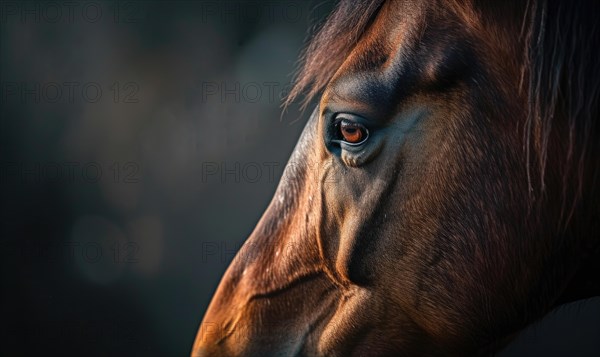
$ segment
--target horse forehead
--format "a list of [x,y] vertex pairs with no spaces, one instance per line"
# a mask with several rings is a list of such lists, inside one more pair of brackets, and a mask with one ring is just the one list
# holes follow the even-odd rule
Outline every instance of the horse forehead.
[[[520,59],[524,50],[520,41],[515,35],[519,33],[523,18],[524,5],[502,2],[493,6],[469,1],[386,1],[370,25],[360,37],[330,80],[321,98],[321,109],[332,103],[341,107],[349,103],[353,107],[390,107],[419,84],[430,84],[466,66],[475,71],[486,71],[493,74],[505,73],[504,78],[517,78],[521,75],[519,66],[515,65]],[[479,62],[485,62],[485,67],[475,65]]]
[[[430,1],[390,1],[385,3],[373,23],[360,39],[332,78],[323,97],[326,101],[340,98],[350,101],[363,101],[365,95],[379,98],[401,86],[406,86],[416,80],[416,74],[433,77],[447,49],[460,47],[461,39],[466,37],[470,25],[464,19],[466,11],[458,15],[456,9]],[[457,24],[465,23],[465,27]]]
[[[368,71],[376,71],[381,72],[392,69],[402,58],[408,56],[410,50],[415,48],[422,34],[422,30],[425,25],[422,14],[424,10],[420,7],[407,5],[402,7],[393,1],[385,4],[371,26],[363,35],[342,65],[337,73],[356,73]],[[396,4],[395,6],[387,4]]]

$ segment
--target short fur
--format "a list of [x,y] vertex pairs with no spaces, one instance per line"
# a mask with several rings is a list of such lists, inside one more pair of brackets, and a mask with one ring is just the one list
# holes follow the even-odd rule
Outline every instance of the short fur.
[[[561,304],[600,294],[600,197],[599,184],[600,136],[598,125],[600,86],[600,33],[594,18],[598,12],[598,1],[576,1],[392,0],[342,1],[308,47],[288,103],[306,93],[305,104],[318,95],[319,101],[301,136],[271,204],[225,274],[201,325],[192,352],[194,356],[214,355],[441,356],[485,355],[499,350],[522,329]],[[349,116],[369,129],[369,139],[357,148],[339,142],[336,131],[338,114]]]

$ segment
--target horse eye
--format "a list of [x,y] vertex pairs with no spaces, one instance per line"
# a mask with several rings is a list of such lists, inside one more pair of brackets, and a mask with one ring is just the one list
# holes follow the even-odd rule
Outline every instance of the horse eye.
[[368,137],[369,133],[365,126],[359,123],[351,121],[347,119],[342,119],[338,124],[337,128],[340,141],[343,141],[349,144],[357,145],[365,141]]

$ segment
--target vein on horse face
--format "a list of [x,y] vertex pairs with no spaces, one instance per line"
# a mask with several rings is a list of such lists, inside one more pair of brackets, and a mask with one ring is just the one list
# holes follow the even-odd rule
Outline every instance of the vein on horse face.
[[280,285],[275,288],[264,291],[256,292],[252,293],[247,299],[246,303],[250,303],[254,300],[274,298],[287,292],[292,289],[300,287],[301,285],[311,281],[325,274],[323,270],[318,269],[297,274],[289,278],[288,281]]

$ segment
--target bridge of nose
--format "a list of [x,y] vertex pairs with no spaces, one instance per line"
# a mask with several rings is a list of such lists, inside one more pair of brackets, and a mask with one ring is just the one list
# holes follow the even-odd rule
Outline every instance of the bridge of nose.
[[325,308],[335,302],[335,285],[326,273],[316,239],[317,215],[313,209],[317,202],[308,191],[310,183],[303,168],[295,167],[290,175],[296,182],[282,183],[273,200],[252,234],[236,256],[224,276],[203,320],[194,345],[193,355],[261,355],[260,348],[268,348],[272,350],[262,352],[271,355],[276,348],[281,348],[283,354],[287,355],[310,342],[309,330],[314,331],[322,321],[326,313],[335,310]]
[[[264,235],[259,226],[231,265],[224,277],[199,329],[194,346],[192,356],[230,356],[295,355],[305,348],[314,349],[317,343],[312,333],[320,329],[338,300],[336,286],[321,268],[315,248],[294,246],[294,237],[284,229],[276,234],[286,235],[277,237]],[[272,240],[287,241],[289,237],[288,247],[281,244],[268,244]]]

